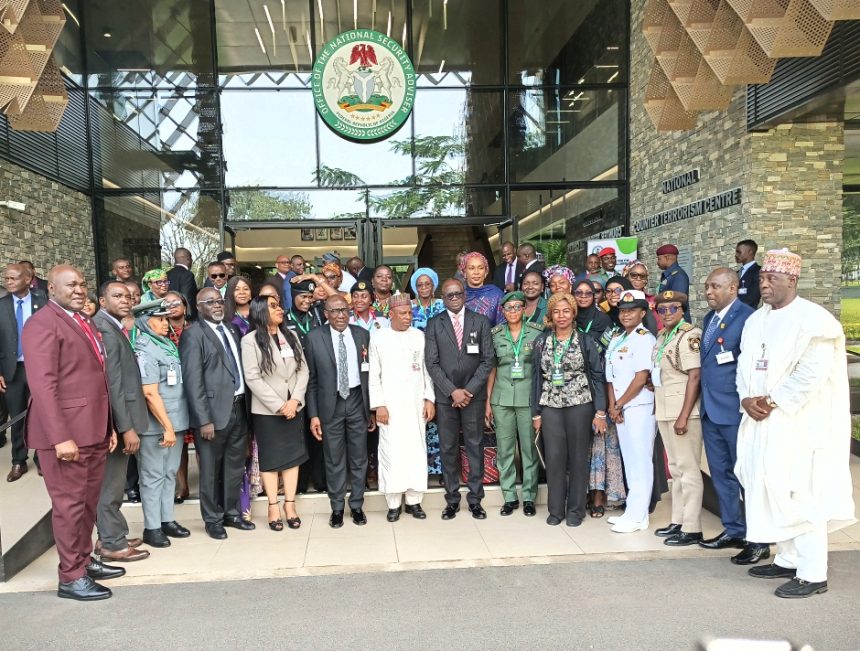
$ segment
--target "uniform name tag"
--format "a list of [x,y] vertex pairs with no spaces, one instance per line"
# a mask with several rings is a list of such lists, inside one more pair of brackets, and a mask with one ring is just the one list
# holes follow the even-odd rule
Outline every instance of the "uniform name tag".
[[747,288],[743,287],[738,289],[738,295],[746,295],[747,293]]
[[722,351],[716,355],[717,364],[720,365],[733,362],[734,358],[732,351]]
[[512,379],[524,379],[525,376],[523,364],[517,359],[511,366],[510,374]]
[[651,377],[652,383],[654,387],[662,387],[661,377],[661,373],[662,369],[659,367],[654,367],[651,372]]
[[755,370],[760,371],[766,371],[768,368],[768,359],[760,359],[756,361],[755,366]]
[[294,355],[292,349],[288,346],[284,346],[286,347],[281,348],[280,353],[282,358],[285,359],[289,358],[294,357]]
[[560,387],[564,386],[565,382],[564,374],[560,367],[556,366],[553,371],[551,377],[552,387]]
[[360,366],[360,372],[369,372],[369,363],[367,362],[362,362]]
[[478,354],[479,352],[479,348],[478,344],[467,344],[466,350],[467,354]]
[[178,381],[178,375],[174,365],[171,364],[168,369],[167,374],[167,386],[173,386],[177,385]]

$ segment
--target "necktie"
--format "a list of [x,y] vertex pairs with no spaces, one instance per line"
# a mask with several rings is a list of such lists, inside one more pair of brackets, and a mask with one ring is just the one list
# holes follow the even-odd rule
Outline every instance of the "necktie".
[[121,329],[125,337],[130,340],[130,335],[129,331],[127,327],[123,325]]
[[720,317],[715,314],[710,323],[705,333],[703,343],[705,348],[709,347],[713,341],[715,335],[720,321]]
[[344,333],[340,333],[338,341],[338,357],[337,361],[338,383],[338,394],[344,399],[348,399],[350,390],[349,387],[347,354],[344,337]]
[[229,342],[228,337],[223,325],[219,324],[216,329],[217,329],[221,337],[230,365],[234,386],[234,392],[239,390],[240,386],[239,373],[238,365]]
[[454,331],[457,342],[458,350],[462,349],[463,331],[462,326],[459,320],[459,314],[452,319]]
[[83,330],[89,341],[92,347],[96,353],[103,366],[104,364],[104,359],[101,347],[98,342],[92,329],[86,319],[83,318],[80,313],[75,313],[74,316],[75,319]]
[[507,268],[505,284],[510,286],[514,282],[513,278],[513,274],[514,268],[513,264],[508,264]]
[[24,324],[23,313],[23,299],[17,299],[16,313],[17,331],[18,338],[17,355],[19,359],[23,356],[22,341],[22,333]]

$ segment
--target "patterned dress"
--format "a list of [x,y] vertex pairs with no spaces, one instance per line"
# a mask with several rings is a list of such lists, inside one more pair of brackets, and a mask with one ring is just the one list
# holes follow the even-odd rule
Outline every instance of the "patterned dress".
[[[250,434],[251,453],[247,460],[239,499],[240,512],[245,520],[251,521],[251,501],[263,491],[258,458],[258,449],[256,439]],[[242,337],[250,331],[250,322],[237,312],[230,322],[240,331]]]
[[[426,471],[430,475],[442,475],[440,440],[436,423],[432,421],[426,424],[425,434],[426,438],[428,466]],[[428,307],[421,306],[414,300],[412,306],[413,326],[423,332],[426,328],[429,319],[445,311],[444,302],[440,299],[434,299]]]
[[466,296],[465,307],[488,318],[492,326],[505,322],[501,307],[501,300],[504,296],[504,292],[494,285],[484,285],[478,288],[466,287]]

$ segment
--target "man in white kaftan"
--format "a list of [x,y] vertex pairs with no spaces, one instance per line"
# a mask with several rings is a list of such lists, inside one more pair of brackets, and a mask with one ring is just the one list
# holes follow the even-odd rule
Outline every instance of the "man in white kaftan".
[[379,490],[385,494],[388,507],[387,520],[392,523],[400,518],[401,502],[405,492],[406,512],[419,520],[427,517],[420,504],[427,487],[427,452],[425,432],[426,422],[433,419],[435,410],[433,385],[425,365],[423,332],[411,326],[412,307],[408,295],[396,294],[390,298],[390,328],[379,329],[371,338],[370,349],[369,395],[371,409],[375,409],[379,431]]
[[737,370],[737,387],[744,413],[738,434],[736,474],[745,491],[748,541],[777,543],[777,553],[774,564],[750,568],[749,574],[758,578],[791,578],[774,593],[783,598],[800,598],[827,591],[827,533],[855,522],[849,459],[851,421],[844,336],[840,324],[824,308],[797,296],[797,283],[801,267],[800,257],[786,250],[768,252],[759,276],[764,305],[746,320]]

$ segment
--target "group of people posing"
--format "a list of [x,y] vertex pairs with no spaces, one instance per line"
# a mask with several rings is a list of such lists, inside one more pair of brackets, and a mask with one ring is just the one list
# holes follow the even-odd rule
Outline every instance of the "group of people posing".
[[[672,520],[654,531],[670,546],[698,544],[711,549],[740,548],[732,562],[753,565],[770,556],[770,542],[779,551],[773,565],[753,567],[752,576],[792,579],[776,591],[781,597],[803,597],[826,590],[827,527],[851,522],[854,513],[847,459],[848,396],[842,330],[829,312],[795,295],[802,261],[788,250],[767,252],[756,286],[765,305],[757,311],[740,300],[739,272],[723,266],[709,273],[703,290],[710,309],[700,328],[689,322],[689,291],[678,289],[677,249],[670,245],[657,251],[663,275],[657,295],[646,294],[648,266],[637,260],[609,278],[593,268],[578,276],[562,265],[541,269],[530,244],[517,260],[509,243],[491,284],[488,260],[478,251],[461,255],[457,276],[441,282],[435,270],[419,267],[409,278],[410,293],[395,291],[390,267],[344,269],[332,259],[316,275],[282,255],[277,273],[257,291],[240,275],[195,292],[193,316],[188,295],[165,286],[136,306],[127,284],[115,279],[100,286],[95,318],[85,316],[86,282],[75,267],[56,266],[47,277],[51,301],[27,320],[21,340],[32,397],[26,425],[27,445],[38,452],[49,493],[60,564],[59,596],[83,600],[108,598],[111,591],[94,581],[122,575],[125,569],[103,563],[145,559],[142,543],[161,548],[191,533],[174,519],[176,476],[186,435],[192,435],[200,469],[200,509],[208,536],[224,540],[227,528],[254,529],[243,495],[247,467],[257,465],[268,504],[268,526],[274,531],[302,526],[295,495],[310,484],[329,493],[331,528],[343,527],[346,506],[355,526],[367,524],[363,506],[370,465],[387,500],[389,523],[405,514],[424,520],[421,502],[437,458],[447,501],[441,519],[454,519],[460,511],[462,470],[470,516],[484,520],[484,429],[494,427],[504,515],[535,516],[540,465],[546,472],[548,524],[575,527],[623,506],[607,523],[619,534],[649,529],[655,482],[666,481],[654,442],[664,443],[672,481]],[[120,509],[130,454],[138,461],[144,521],[143,538],[131,538]],[[706,541],[701,528],[703,446],[726,530]],[[90,537],[94,523],[99,535],[94,559]],[[522,479],[518,494],[516,457],[521,459]]]

